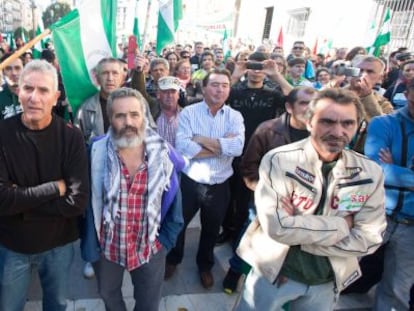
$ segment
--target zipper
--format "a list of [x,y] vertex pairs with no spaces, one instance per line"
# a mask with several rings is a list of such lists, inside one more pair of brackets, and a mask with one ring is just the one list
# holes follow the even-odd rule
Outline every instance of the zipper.
[[313,193],[315,193],[317,192],[316,188],[313,187],[301,180],[300,178],[293,174],[289,172],[286,172],[285,175],[293,179],[309,190]]
[[323,214],[323,210],[325,202],[327,195],[327,184],[328,178],[325,177],[323,173],[322,180],[323,180],[322,187],[321,197],[316,210],[315,211],[314,215],[319,215]]
[[352,186],[368,184],[373,183],[373,181],[370,177],[369,179],[364,179],[357,181],[352,182],[342,183],[337,184],[338,189],[339,188],[343,188]]

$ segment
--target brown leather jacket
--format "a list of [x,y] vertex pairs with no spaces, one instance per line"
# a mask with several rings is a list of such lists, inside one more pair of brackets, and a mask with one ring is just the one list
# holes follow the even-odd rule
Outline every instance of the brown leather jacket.
[[289,114],[285,112],[279,117],[264,122],[259,125],[250,139],[241,161],[240,167],[242,176],[252,180],[259,180],[258,170],[261,160],[268,151],[272,149],[292,142],[289,132],[289,121],[290,117]]

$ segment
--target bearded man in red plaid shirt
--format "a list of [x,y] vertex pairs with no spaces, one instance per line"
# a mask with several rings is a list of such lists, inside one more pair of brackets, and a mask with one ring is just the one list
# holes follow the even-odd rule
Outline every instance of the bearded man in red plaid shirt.
[[104,138],[92,144],[91,153],[92,210],[98,245],[101,251],[99,260],[93,263],[97,279],[99,292],[105,304],[106,310],[127,310],[121,292],[124,270],[129,271],[134,287],[134,298],[138,303],[133,310],[151,310],[158,311],[164,274],[165,258],[168,250],[174,246],[178,235],[183,225],[180,196],[177,173],[184,166],[184,161],[164,139],[148,126],[145,117],[145,100],[139,92],[128,88],[122,88],[112,92],[107,101],[107,110],[110,126],[108,133]]

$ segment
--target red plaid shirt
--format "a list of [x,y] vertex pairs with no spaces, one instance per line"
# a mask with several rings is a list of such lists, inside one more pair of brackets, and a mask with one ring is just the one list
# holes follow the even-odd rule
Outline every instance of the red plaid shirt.
[[144,259],[149,257],[150,253],[155,254],[161,249],[161,245],[157,240],[153,245],[149,245],[148,240],[148,225],[146,211],[148,194],[147,184],[148,173],[146,164],[142,164],[137,171],[131,183],[129,172],[121,160],[121,180],[120,191],[119,214],[115,219],[115,224],[112,241],[109,232],[102,225],[103,231],[101,237],[101,244],[105,258],[124,267],[129,271],[134,270],[148,261]]

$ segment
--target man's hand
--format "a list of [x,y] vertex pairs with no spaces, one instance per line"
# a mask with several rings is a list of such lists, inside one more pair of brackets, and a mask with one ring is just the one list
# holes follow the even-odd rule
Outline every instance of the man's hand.
[[349,229],[352,229],[354,224],[354,218],[353,220],[354,216],[351,214],[344,217],[344,218],[348,225]]
[[281,75],[278,69],[278,67],[275,61],[271,59],[269,59],[264,61],[263,62],[263,72],[269,77],[278,77],[278,75]]
[[193,136],[192,141],[193,141],[199,144],[199,145],[213,153],[214,155],[219,156],[221,153],[221,147],[219,141],[216,139],[211,138],[203,136],[201,136],[197,135],[199,136]]
[[62,179],[56,181],[59,189],[59,193],[62,198],[65,195],[66,191],[66,184],[64,180]]
[[381,148],[379,152],[379,157],[380,161],[384,163],[391,164],[393,163],[392,156],[391,152],[390,152],[389,148]]
[[331,88],[340,88],[343,82],[345,81],[346,77],[345,75],[335,75],[328,84],[328,87]]
[[[388,164],[393,164],[393,161],[391,152],[388,147],[384,148],[381,148],[379,152],[379,158],[381,162]],[[414,191],[414,187],[407,187],[412,191]]]
[[223,138],[233,138],[237,136],[237,134],[231,133],[226,133]]
[[141,72],[143,69],[146,63],[146,60],[144,56],[139,54],[138,53],[135,57],[135,66],[137,71]]
[[291,198],[286,197],[282,197],[281,200],[281,205],[284,210],[291,216],[293,216],[295,213],[295,208],[290,199]]
[[350,87],[349,89],[353,91],[360,97],[364,97],[370,95],[372,92],[373,85],[370,81],[363,77],[358,77],[360,78],[352,78],[350,82]]
[[278,289],[279,288],[284,284],[287,283],[289,279],[288,278],[288,277],[281,275],[279,275],[277,279],[276,285]]
[[206,137],[197,135],[195,136],[193,136],[191,140],[201,145],[203,145],[204,139]]
[[235,63],[235,67],[231,77],[231,85],[233,85],[237,83],[240,79],[246,72],[247,70],[246,66],[247,62],[245,61],[239,61]]

